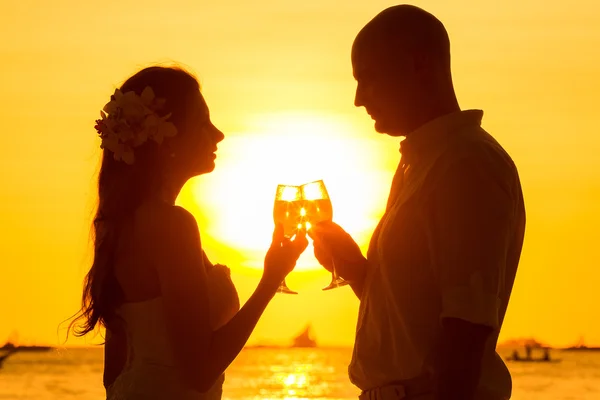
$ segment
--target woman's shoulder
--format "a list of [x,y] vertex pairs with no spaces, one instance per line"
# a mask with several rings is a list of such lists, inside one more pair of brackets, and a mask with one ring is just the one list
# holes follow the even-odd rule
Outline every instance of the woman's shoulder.
[[158,202],[146,202],[141,204],[136,211],[136,219],[147,222],[163,222],[167,221],[185,223],[195,222],[195,218],[189,211],[182,207]]
[[193,215],[183,207],[154,202],[148,202],[143,204],[136,210],[135,219],[136,224],[142,232],[167,235],[167,236],[174,232],[180,233],[183,231],[190,231],[194,232],[198,230],[197,224]]
[[[140,248],[144,249],[140,257],[160,272],[165,268],[172,272],[176,265],[181,265],[186,268],[190,265],[196,265],[199,259],[201,263],[201,247],[199,230],[193,215],[183,208],[175,206],[150,204],[144,204],[136,211],[135,222],[135,240]],[[178,261],[182,257],[187,259]]]

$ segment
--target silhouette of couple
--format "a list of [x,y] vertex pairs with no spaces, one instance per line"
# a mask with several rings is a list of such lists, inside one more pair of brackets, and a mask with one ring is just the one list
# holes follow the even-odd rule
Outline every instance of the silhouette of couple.
[[[511,376],[495,349],[517,269],[525,228],[525,213],[518,173],[509,155],[481,126],[482,110],[460,110],[451,78],[449,37],[442,23],[426,11],[408,4],[384,9],[359,32],[353,44],[351,57],[356,86],[355,106],[365,108],[375,122],[375,131],[404,139],[400,144],[401,160],[392,183],[386,211],[373,234],[366,257],[348,233],[334,223],[321,223],[309,231],[318,261],[330,271],[332,259],[341,277],[348,281],[360,301],[355,343],[349,371],[350,380],[362,391],[360,399],[498,400],[511,398]],[[86,334],[99,326],[106,327],[104,383],[108,399],[221,399],[224,371],[241,351],[270,300],[309,242],[302,231],[292,240],[287,239],[278,225],[264,260],[264,273],[256,290],[242,308],[226,266],[211,263],[203,251],[195,217],[174,203],[179,191],[189,178],[213,171],[218,143],[225,137],[211,122],[209,109],[194,77],[177,68],[149,67],[133,75],[113,95],[95,125],[104,150],[98,184],[99,202],[94,222],[95,248],[93,263],[86,278],[78,335]]]

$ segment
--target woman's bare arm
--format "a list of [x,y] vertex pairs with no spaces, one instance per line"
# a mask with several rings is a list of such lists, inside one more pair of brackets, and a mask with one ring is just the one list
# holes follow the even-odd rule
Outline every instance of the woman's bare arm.
[[294,266],[298,257],[307,245],[306,237],[294,242],[286,242],[281,231],[268,253],[265,262],[265,272],[261,281],[255,292],[235,316],[224,326],[213,332],[209,322],[210,315],[207,277],[197,224],[193,216],[180,207],[173,207],[162,212],[139,216],[143,243],[147,243],[147,258],[153,264],[158,273],[165,310],[168,332],[173,348],[176,362],[185,381],[191,387],[201,392],[207,391],[224,371],[242,349],[267,305],[274,295],[280,282]]
[[123,323],[120,319],[114,319],[109,328],[106,329],[106,339],[104,347],[104,364],[103,383],[105,388],[108,388],[113,383],[123,370],[127,361],[128,354],[127,339]]

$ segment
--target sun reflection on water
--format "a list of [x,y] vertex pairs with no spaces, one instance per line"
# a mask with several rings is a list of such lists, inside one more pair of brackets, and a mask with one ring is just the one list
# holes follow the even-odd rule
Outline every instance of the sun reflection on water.
[[314,366],[310,363],[299,363],[290,365],[291,368],[286,368],[286,371],[280,371],[275,374],[274,378],[281,386],[281,394],[284,399],[291,400],[299,400],[314,397],[310,395],[311,387],[311,370]]
[[347,366],[351,353],[350,349],[290,349],[280,348],[266,349],[249,349],[241,353],[225,381],[225,391],[230,399],[251,400],[317,400],[354,399],[358,398],[358,392],[352,385],[347,383]]

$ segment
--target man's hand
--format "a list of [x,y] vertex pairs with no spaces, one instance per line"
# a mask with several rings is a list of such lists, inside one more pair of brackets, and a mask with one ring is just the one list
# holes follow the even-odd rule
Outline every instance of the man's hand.
[[333,263],[335,263],[336,270],[339,275],[351,283],[358,283],[362,284],[367,268],[367,259],[363,256],[359,247],[349,234],[343,230],[340,226],[332,222],[322,222],[313,227],[308,233],[313,240],[314,250],[315,256],[324,268],[331,272]]

